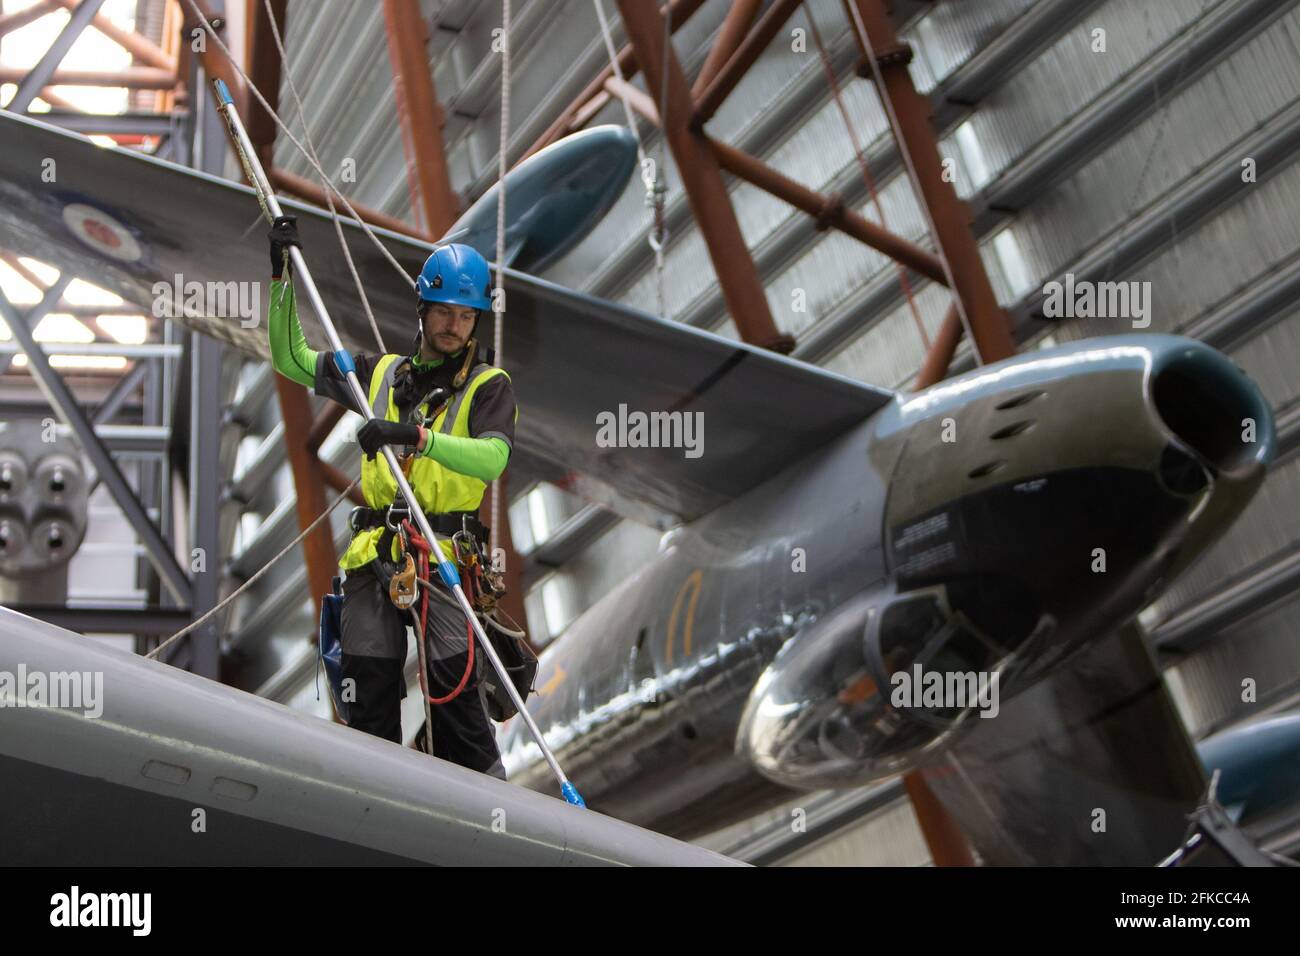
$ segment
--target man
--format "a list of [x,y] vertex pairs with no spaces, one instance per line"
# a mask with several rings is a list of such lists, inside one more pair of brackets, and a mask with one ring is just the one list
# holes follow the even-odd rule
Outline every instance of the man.
[[[368,507],[355,509],[350,520],[354,535],[339,564],[345,573],[342,615],[342,677],[353,680],[356,699],[350,705],[348,725],[400,743],[400,699],[405,696],[406,614],[391,602],[386,577],[391,566],[378,559],[388,506],[394,503],[397,487],[380,449],[388,443],[399,456],[412,455],[408,480],[435,533],[448,536],[466,526],[484,543],[487,533],[476,517],[486,484],[502,474],[511,452],[517,409],[508,374],[492,365],[492,352],[480,349],[474,336],[481,315],[490,308],[490,270],[484,258],[470,246],[450,243],[430,254],[417,280],[419,323],[411,354],[355,355],[356,372],[376,417],[356,433],[364,454],[361,486]],[[288,246],[300,245],[294,216],[278,217],[269,233],[272,268],[269,331],[274,368],[282,375],[352,409],[356,403],[331,354],[308,348],[296,312],[291,276],[286,274]],[[478,691],[478,654],[475,669],[459,694],[444,704],[431,706],[434,755],[505,779],[495,737]],[[461,683],[468,666],[467,622],[458,607],[434,597],[429,601],[427,647],[431,697],[446,698]],[[451,556],[449,543],[443,542],[444,555]]]

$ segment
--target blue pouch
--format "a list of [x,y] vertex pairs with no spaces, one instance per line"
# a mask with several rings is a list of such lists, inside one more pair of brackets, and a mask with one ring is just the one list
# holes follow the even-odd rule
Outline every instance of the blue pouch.
[[319,630],[318,653],[319,660],[325,671],[335,710],[340,720],[347,724],[349,715],[349,704],[342,698],[341,619],[343,600],[340,577],[334,577],[332,583],[333,592],[323,596]]

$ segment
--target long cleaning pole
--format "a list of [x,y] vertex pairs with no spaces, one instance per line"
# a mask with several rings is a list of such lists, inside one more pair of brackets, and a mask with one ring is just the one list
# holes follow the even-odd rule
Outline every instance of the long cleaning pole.
[[[478,639],[479,648],[484,652],[561,786],[562,795],[571,805],[586,806],[581,796],[562,770],[476,615],[464,592],[455,564],[443,555],[441,548],[436,548],[439,557],[438,570],[440,578],[454,595]],[[299,248],[290,245],[289,254],[294,273],[325,330],[337,368],[346,378],[357,408],[367,420],[374,417],[365,393],[360,384],[352,357],[343,345]],[[242,165],[258,195],[265,214],[272,220],[282,215],[282,210],[243,125],[226,84],[217,78],[214,83],[220,110],[229,129]],[[410,486],[391,447],[386,445],[381,449],[386,462],[423,536],[433,544],[437,539]]]

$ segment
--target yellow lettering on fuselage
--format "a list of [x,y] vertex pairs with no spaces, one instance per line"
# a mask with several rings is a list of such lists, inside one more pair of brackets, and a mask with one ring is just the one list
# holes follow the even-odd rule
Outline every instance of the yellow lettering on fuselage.
[[685,597],[689,589],[691,595],[686,610],[683,632],[683,656],[689,658],[692,651],[693,626],[695,611],[702,584],[702,570],[696,569],[686,579],[677,594],[671,611],[667,631],[665,654],[665,665],[671,665],[673,661],[674,644],[678,620]]

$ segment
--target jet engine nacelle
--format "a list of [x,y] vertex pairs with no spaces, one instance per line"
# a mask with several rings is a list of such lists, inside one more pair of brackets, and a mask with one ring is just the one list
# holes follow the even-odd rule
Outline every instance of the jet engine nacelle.
[[48,441],[49,431],[36,421],[18,421],[0,426],[0,574],[23,575],[51,569],[67,562],[80,546],[86,530],[88,492],[86,474],[76,447],[66,437]]
[[811,789],[862,784],[915,766],[981,718],[995,718],[1004,702],[1137,614],[1175,575],[1218,538],[1256,492],[1277,444],[1271,411],[1256,385],[1219,352],[1197,341],[1154,335],[1089,340],[990,365],[926,390],[883,413],[873,437],[873,456],[893,464],[882,529],[888,577],[847,602],[785,646],[754,687],[739,726],[736,749],[766,776],[784,785]]

